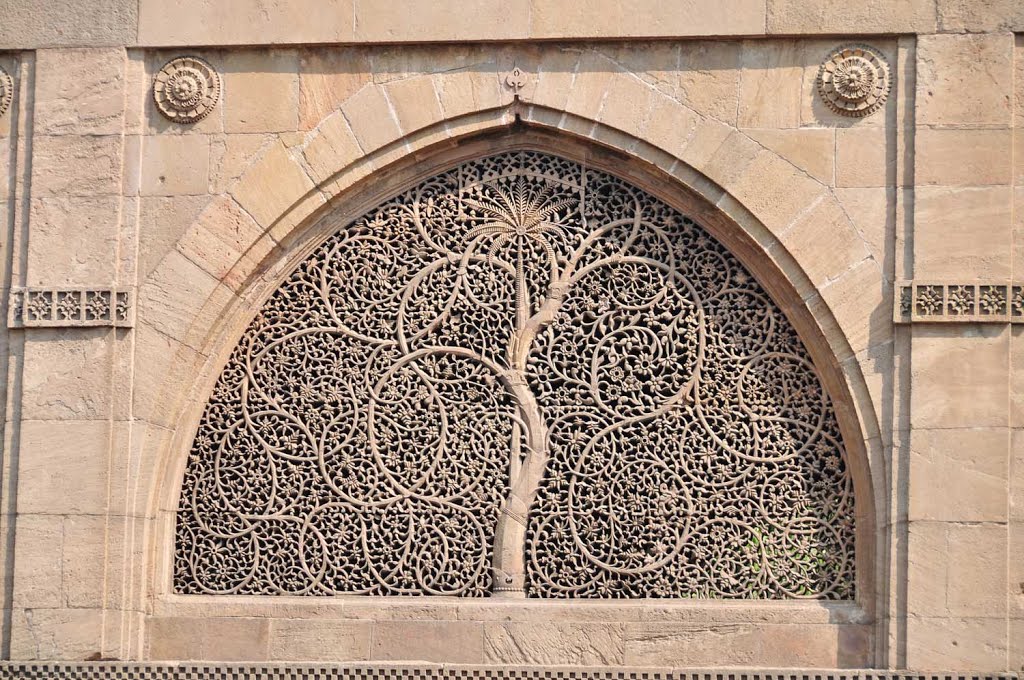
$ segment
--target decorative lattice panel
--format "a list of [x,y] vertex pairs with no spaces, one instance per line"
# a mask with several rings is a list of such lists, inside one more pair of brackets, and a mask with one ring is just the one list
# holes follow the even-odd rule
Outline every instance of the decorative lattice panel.
[[611,668],[523,666],[519,667],[445,664],[394,664],[220,664],[186,663],[178,665],[157,663],[36,663],[0,662],[0,680],[1018,680],[1018,674],[1011,672],[976,673],[967,671],[918,673],[913,671],[800,669],[762,670],[724,668],[687,670],[683,669]]
[[192,445],[177,522],[174,586],[182,593],[403,594],[486,595],[496,590],[520,590],[537,597],[852,598],[854,537],[852,485],[832,405],[798,335],[758,283],[733,256],[688,217],[620,179],[547,154],[516,151],[467,163],[404,192],[332,235],[290,275],[252,320],[217,382]]

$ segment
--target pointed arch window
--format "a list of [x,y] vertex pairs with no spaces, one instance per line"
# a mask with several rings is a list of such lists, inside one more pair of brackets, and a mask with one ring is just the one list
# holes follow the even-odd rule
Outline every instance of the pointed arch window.
[[181,593],[441,595],[481,596],[508,591],[539,597],[853,598],[854,592],[853,488],[832,403],[799,337],[778,307],[738,260],[693,220],[624,180],[547,153],[521,150],[467,162],[401,193],[333,234],[292,272],[251,321],[217,381],[190,450],[177,519],[173,585]]

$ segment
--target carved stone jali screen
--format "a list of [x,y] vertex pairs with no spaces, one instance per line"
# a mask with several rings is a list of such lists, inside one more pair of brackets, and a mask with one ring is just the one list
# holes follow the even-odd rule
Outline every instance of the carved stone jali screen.
[[177,593],[526,595],[532,597],[852,598],[854,594],[853,488],[833,407],[800,339],[778,307],[739,262],[693,220],[622,180],[545,153],[514,152],[473,161],[425,181],[341,228],[299,265],[252,320],[217,381],[191,448],[177,519],[174,582]]

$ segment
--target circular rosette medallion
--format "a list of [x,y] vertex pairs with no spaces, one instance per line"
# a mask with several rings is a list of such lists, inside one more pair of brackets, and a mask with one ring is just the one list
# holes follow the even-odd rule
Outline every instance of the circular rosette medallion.
[[839,48],[830,53],[820,68],[818,78],[818,88],[824,103],[835,112],[845,116],[863,117],[871,114],[883,105],[888,95],[891,85],[890,69],[887,60],[877,49],[864,45],[847,45]]
[[10,75],[0,66],[0,116],[4,115],[10,107],[13,99],[13,81]]
[[197,57],[190,56],[173,59],[162,67],[154,79],[153,92],[154,100],[159,111],[170,120],[184,124],[194,123],[206,117],[219,100],[221,88],[219,76],[208,63]]

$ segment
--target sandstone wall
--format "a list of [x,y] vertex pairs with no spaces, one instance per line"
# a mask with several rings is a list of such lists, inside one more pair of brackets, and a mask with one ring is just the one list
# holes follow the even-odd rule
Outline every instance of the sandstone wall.
[[[0,0],[0,65],[11,77],[12,101],[0,124],[0,214],[4,215],[2,382],[5,402],[2,503],[3,657],[12,659],[385,660],[635,666],[799,666],[1019,670],[1024,668],[1024,383],[1020,260],[1024,221],[1024,6],[1013,1],[932,0],[850,3],[791,0],[659,3],[534,0],[460,2],[90,0],[43,3]],[[213,381],[247,321],[280,279],[325,233],[318,219],[331,206],[351,216],[433,168],[519,143],[595,158],[659,195],[686,195],[795,321],[837,402],[858,496],[858,600],[837,605],[813,602],[523,603],[177,596],[170,589],[174,513],[185,456]],[[885,56],[893,84],[883,107],[862,119],[834,113],[818,93],[818,70],[831,49],[864,42]],[[208,116],[189,126],[169,121],[153,103],[153,81],[166,62],[181,55],[199,55],[220,75],[221,97]],[[109,318],[91,318],[87,309],[42,324],[25,321],[32,294],[108,299]],[[1001,290],[1004,308],[984,307],[982,297]],[[967,291],[978,299],[967,312],[955,303]]]

